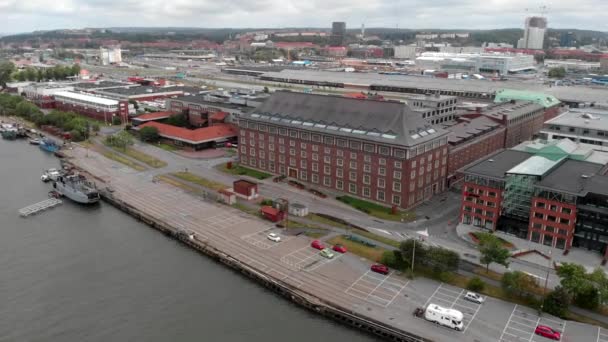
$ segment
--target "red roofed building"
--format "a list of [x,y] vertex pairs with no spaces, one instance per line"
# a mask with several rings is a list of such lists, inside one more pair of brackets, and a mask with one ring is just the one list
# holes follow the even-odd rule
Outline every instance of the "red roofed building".
[[131,120],[134,126],[137,126],[141,124],[146,122],[153,121],[163,120],[177,114],[177,113],[169,111],[165,111],[161,112],[155,112],[143,114],[136,117]]
[[222,143],[229,142],[235,142],[238,134],[238,129],[234,126],[230,124],[218,124],[213,126],[195,129],[191,130],[186,128],[174,126],[153,121],[149,121],[140,125],[135,129],[140,129],[144,127],[157,127],[160,137],[164,140],[191,150],[199,150],[211,147],[215,147]]
[[226,118],[229,114],[229,113],[221,111],[217,112],[216,112],[210,116],[211,125],[212,124],[223,123]]

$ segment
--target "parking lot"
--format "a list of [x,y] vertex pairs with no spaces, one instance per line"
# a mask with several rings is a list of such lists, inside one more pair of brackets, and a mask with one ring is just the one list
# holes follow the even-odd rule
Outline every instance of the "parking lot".
[[538,342],[548,341],[547,338],[534,334],[535,328],[539,325],[546,325],[563,334],[567,323],[563,320],[544,314],[539,317],[538,312],[526,307],[515,305],[512,313],[503,331],[500,341],[509,342],[519,342],[523,341]]
[[403,279],[396,276],[394,272],[387,275],[382,275],[368,270],[349,287],[345,291],[347,294],[383,307],[389,306],[407,285],[409,283]]
[[[261,249],[269,249],[278,245],[286,242],[293,238],[293,236],[288,236],[283,234],[277,229],[267,229],[257,232],[241,236],[241,240],[242,239],[251,244]],[[268,234],[273,233],[278,235],[282,239],[278,242],[272,241],[268,239]]]
[[447,308],[455,309],[463,313],[463,321],[464,327],[462,333],[467,332],[466,331],[477,315],[482,305],[463,299],[467,291],[465,290],[441,283],[437,288],[433,294],[428,299],[424,306],[425,307],[432,303]]
[[306,246],[290,253],[280,258],[280,260],[290,268],[297,271],[301,270],[312,271],[324,265],[334,261],[340,258],[342,254],[333,251],[334,256],[331,260],[320,255],[320,251],[309,246]]
[[602,328],[598,328],[598,333],[597,342],[608,342],[608,330]]

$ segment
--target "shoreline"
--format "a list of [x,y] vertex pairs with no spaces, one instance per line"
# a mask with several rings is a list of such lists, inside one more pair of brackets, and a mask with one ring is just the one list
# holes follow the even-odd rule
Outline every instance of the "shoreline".
[[[179,233],[179,229],[167,223],[157,219],[124,201],[116,198],[106,189],[99,189],[102,200],[139,221],[158,231],[175,239],[202,254],[226,266],[303,308],[337,322],[357,329],[362,332],[376,336],[388,341],[403,342],[430,342],[434,341],[394,327],[365,316],[356,313],[311,293],[297,288],[254,267],[241,260],[222,251],[196,236],[192,239]],[[62,162],[101,183],[106,184],[105,180],[81,168],[69,158]]]

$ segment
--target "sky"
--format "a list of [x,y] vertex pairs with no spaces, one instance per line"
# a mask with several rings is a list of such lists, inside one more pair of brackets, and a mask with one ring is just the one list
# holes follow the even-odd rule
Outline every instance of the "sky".
[[483,29],[523,27],[524,18],[529,15],[539,15],[541,6],[546,6],[550,28],[575,28],[608,31],[608,23],[604,16],[608,11],[608,0],[554,0],[550,2],[523,0],[0,0],[0,33],[11,33],[68,28],[101,27],[234,27],[265,27],[269,28],[292,27],[330,27],[332,21],[345,21],[350,28],[359,28],[363,22],[366,27],[393,27],[419,29],[429,28],[450,29]]

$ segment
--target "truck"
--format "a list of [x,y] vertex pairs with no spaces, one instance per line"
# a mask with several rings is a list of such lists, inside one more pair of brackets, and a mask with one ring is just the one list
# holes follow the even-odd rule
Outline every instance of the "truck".
[[463,316],[462,312],[454,309],[446,308],[440,306],[436,304],[430,303],[426,308],[424,314],[424,318],[429,321],[459,331],[463,331]]

